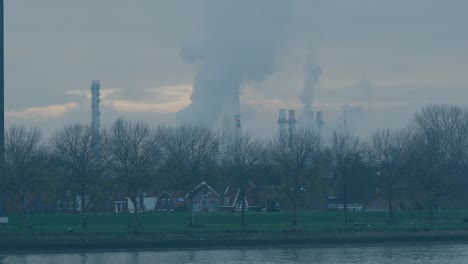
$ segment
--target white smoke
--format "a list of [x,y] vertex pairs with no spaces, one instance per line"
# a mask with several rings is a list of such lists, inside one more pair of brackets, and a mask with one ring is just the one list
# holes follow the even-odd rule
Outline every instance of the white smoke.
[[301,95],[301,101],[303,105],[304,109],[303,108],[304,113],[312,111],[312,106],[316,88],[320,82],[320,77],[322,73],[322,68],[316,64],[311,60],[309,60],[306,65],[305,75],[304,82],[304,86]]
[[321,67],[314,63],[310,57],[306,62],[305,69],[304,84],[300,99],[303,105],[303,108],[301,118],[301,126],[304,128],[309,129],[314,126],[314,121],[313,102],[316,89],[320,82],[320,77],[322,73]]
[[275,59],[283,50],[285,46],[290,2],[281,0],[208,0],[207,5],[204,28],[205,34],[200,37],[202,41],[196,44],[191,44],[184,47],[180,55],[188,62],[199,62],[200,68],[195,77],[191,98],[191,104],[177,114],[178,121],[182,123],[195,123],[211,126],[223,110],[223,105],[227,97],[238,96],[240,89],[248,82],[261,82],[275,71]]

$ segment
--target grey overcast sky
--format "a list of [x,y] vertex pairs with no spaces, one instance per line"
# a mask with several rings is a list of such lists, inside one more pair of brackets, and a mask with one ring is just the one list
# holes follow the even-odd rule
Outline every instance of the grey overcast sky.
[[[453,104],[468,107],[468,0],[318,0],[262,1],[262,5],[252,6],[257,0],[250,0],[234,11],[231,30],[239,23],[240,30],[253,26],[244,21],[245,16],[254,14],[260,21],[267,14],[277,14],[270,9],[287,7],[287,19],[273,20],[270,30],[276,44],[280,39],[282,47],[274,50],[274,66],[262,77],[242,84],[241,97],[244,130],[255,135],[271,136],[276,128],[277,110],[281,108],[301,109],[301,93],[304,81],[304,64],[310,59],[322,68],[320,83],[315,89],[313,107],[317,110],[323,110],[327,129],[333,129],[341,124],[346,111],[350,128],[363,137],[376,128],[399,128],[408,124],[413,113],[426,104]],[[220,22],[230,9],[220,10],[218,17],[213,15],[224,7],[208,0],[5,0],[5,64],[7,125],[18,123],[39,125],[48,133],[66,124],[90,122],[89,85],[96,78],[102,82],[102,124],[107,125],[120,116],[148,121],[154,124],[174,124],[176,112],[190,104],[190,96],[195,79],[202,66],[198,63],[190,63],[181,56],[185,47],[209,40],[206,36],[213,28],[222,31],[224,24]],[[247,39],[238,40],[240,45],[251,37],[256,37],[246,33]],[[245,13],[242,8],[251,9],[256,12]]]

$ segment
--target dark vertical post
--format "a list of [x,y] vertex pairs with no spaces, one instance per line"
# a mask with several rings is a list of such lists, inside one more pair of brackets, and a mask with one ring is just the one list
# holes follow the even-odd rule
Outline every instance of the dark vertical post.
[[0,0],[0,16],[1,14],[0,23],[0,52],[1,56],[0,69],[0,112],[1,110],[0,119],[0,168],[2,167],[4,160],[4,118],[5,117],[4,112],[4,0]]
[[[0,41],[0,100],[0,112],[1,110],[0,117],[0,178],[3,178],[4,168],[4,0],[0,0]],[[2,215],[4,210],[3,205],[3,197],[1,192],[0,195],[0,215]]]

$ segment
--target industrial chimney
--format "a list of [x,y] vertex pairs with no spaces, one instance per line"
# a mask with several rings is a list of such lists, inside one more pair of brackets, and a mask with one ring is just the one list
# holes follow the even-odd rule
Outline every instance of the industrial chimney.
[[323,126],[324,124],[323,115],[323,111],[317,111],[316,114],[316,126],[319,131]]
[[222,140],[223,144],[227,146],[233,143],[235,139],[237,131],[237,118],[239,117],[240,122],[240,102],[239,93],[238,89],[232,89],[228,95],[224,99],[223,103],[222,122]]
[[284,139],[285,138],[287,134],[287,130],[286,128],[287,126],[286,111],[285,109],[280,109],[279,112],[279,117],[278,121],[279,127],[279,132],[280,138]]
[[100,103],[100,82],[97,80],[93,80],[91,86],[91,93],[92,97],[91,110],[91,115],[92,120],[91,123],[91,127],[93,131],[93,133],[96,138],[97,141],[99,137],[100,121],[100,111],[99,107]]
[[295,114],[295,110],[289,110],[289,116],[288,120],[289,126],[289,131],[291,137],[295,132],[296,130],[297,119],[296,121]]

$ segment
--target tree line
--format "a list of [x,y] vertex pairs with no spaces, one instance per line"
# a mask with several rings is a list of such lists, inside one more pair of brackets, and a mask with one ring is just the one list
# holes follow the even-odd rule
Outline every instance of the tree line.
[[[0,195],[2,201],[6,198],[15,199],[21,204],[25,227],[30,226],[28,215],[28,198],[33,194],[52,202],[57,191],[64,187],[74,190],[82,198],[79,207],[83,228],[87,226],[86,214],[88,209],[87,200],[118,191],[128,197],[134,208],[138,208],[138,198],[149,189],[174,189],[188,191],[190,226],[195,224],[192,203],[193,194],[189,192],[203,180],[210,182],[222,182],[239,186],[241,198],[241,224],[246,225],[244,216],[246,189],[250,181],[261,187],[266,197],[280,197],[288,202],[291,213],[291,225],[297,225],[297,213],[305,201],[311,202],[317,194],[333,195],[339,198],[344,205],[343,222],[348,223],[348,204],[353,201],[374,198],[384,198],[388,213],[386,220],[390,223],[395,222],[394,211],[398,209],[425,209],[432,220],[438,208],[466,207],[468,203],[466,194],[468,165],[468,108],[448,105],[429,105],[414,114],[412,121],[406,128],[397,130],[383,129],[377,130],[368,139],[363,140],[346,130],[336,130],[329,136],[312,129],[299,129],[291,134],[277,136],[271,139],[258,139],[245,135],[239,136],[229,144],[222,144],[222,135],[205,127],[185,125],[174,127],[160,126],[154,129],[144,122],[119,119],[111,126],[97,134],[90,126],[77,124],[67,126],[57,131],[49,138],[45,138],[40,129],[14,125],[7,129],[5,136],[5,155],[4,172],[1,176]],[[138,209],[134,212],[135,226],[140,226]]]

